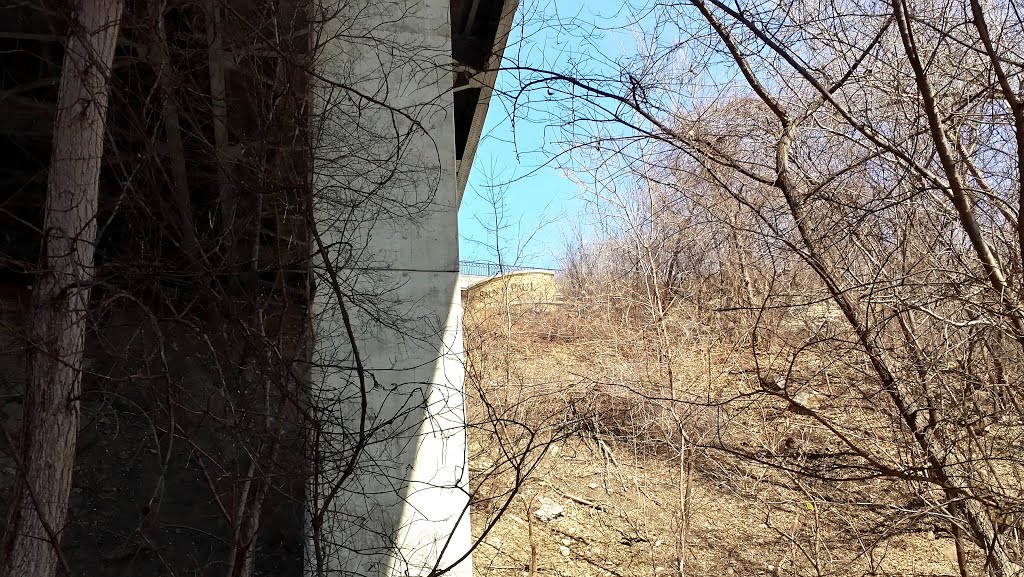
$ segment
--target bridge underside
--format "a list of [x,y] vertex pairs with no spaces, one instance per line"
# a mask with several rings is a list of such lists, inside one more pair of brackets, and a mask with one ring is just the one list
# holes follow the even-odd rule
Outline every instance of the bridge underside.
[[[176,1],[128,4],[115,61],[100,197],[97,278],[87,350],[82,438],[89,441],[79,454],[65,550],[83,575],[165,574],[168,565],[196,568],[235,561],[268,574],[403,576],[445,571],[468,576],[470,561],[457,215],[517,0],[326,0],[319,2],[253,0]],[[25,387],[24,356],[32,349],[22,336],[33,315],[28,301],[38,256],[50,140],[65,33],[54,13],[22,2],[0,2],[0,153],[0,286],[0,373],[0,398],[19,398]],[[157,502],[146,546],[102,565],[93,554],[110,534],[129,544],[139,539],[137,512]],[[160,454],[161,458],[113,468],[110,454]],[[3,401],[0,424],[18,430],[21,406]],[[0,453],[0,491],[10,486],[11,455]],[[260,514],[252,543],[228,548]],[[116,414],[117,435],[108,432],[106,410]],[[152,448],[128,446],[152,438]]]

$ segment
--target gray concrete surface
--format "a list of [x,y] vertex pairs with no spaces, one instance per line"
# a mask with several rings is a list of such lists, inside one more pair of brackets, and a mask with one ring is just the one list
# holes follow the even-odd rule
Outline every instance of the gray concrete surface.
[[[337,407],[319,440],[322,454],[331,456],[330,466],[314,475],[310,488],[311,515],[324,509],[326,534],[320,551],[307,550],[307,566],[319,556],[336,574],[390,577],[427,574],[452,567],[448,575],[470,575],[468,506],[460,294],[458,286],[458,203],[451,98],[449,2],[442,0],[415,2],[346,3],[347,8],[333,15],[333,30],[346,36],[380,36],[372,42],[331,42],[320,59],[319,70],[324,80],[316,89],[316,105],[326,117],[314,166],[318,225],[330,248],[330,264],[318,267],[314,310],[318,318],[313,371],[314,392]],[[333,268],[346,298],[364,371],[367,412],[363,413],[359,374],[329,274]],[[345,468],[355,452],[354,473],[346,477]],[[360,430],[365,433],[366,445],[359,447]]]

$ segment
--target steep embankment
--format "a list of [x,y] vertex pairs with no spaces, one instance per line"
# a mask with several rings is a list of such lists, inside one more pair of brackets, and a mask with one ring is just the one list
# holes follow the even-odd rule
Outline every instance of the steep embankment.
[[[474,492],[474,532],[485,537],[474,555],[474,572],[478,577],[679,575],[679,557],[683,556],[685,575],[853,575],[958,576],[953,538],[913,510],[917,505],[879,479],[839,484],[802,479],[749,458],[750,453],[769,463],[774,454],[797,451],[811,460],[819,437],[812,426],[782,407],[756,397],[736,409],[723,410],[712,402],[680,412],[663,391],[664,378],[643,336],[588,329],[566,312],[520,310],[512,315],[468,309],[466,341],[469,355],[471,469]],[[757,387],[742,352],[694,347],[674,359],[674,380],[712,400]],[[750,449],[745,459],[720,449],[732,443]],[[692,446],[680,456],[679,422]],[[511,501],[508,492],[536,464]],[[973,551],[972,562],[979,564],[981,554]]]

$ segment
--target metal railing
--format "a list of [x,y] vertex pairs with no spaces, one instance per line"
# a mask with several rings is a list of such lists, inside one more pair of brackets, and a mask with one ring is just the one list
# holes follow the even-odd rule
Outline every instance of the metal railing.
[[540,267],[500,264],[491,262],[475,261],[459,261],[459,274],[491,277],[514,272],[529,271],[541,271],[558,272],[558,269]]

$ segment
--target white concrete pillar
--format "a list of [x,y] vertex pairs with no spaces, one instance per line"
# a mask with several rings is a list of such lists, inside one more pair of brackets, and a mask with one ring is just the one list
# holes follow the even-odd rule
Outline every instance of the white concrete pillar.
[[[458,244],[449,12],[447,0],[392,1],[344,0],[325,3],[320,15],[326,22],[319,39],[314,107],[320,118],[313,168],[317,226],[330,254],[330,264],[318,267],[314,298],[316,325],[311,392],[325,418],[323,428],[310,436],[320,454],[309,488],[310,520],[323,519],[323,533],[307,550],[307,573],[316,575],[318,559],[324,574],[387,577],[428,575],[449,568],[470,551],[460,299],[458,287]],[[364,369],[365,391],[361,388],[346,326],[329,271],[336,269]],[[468,557],[448,574],[470,575]]]

